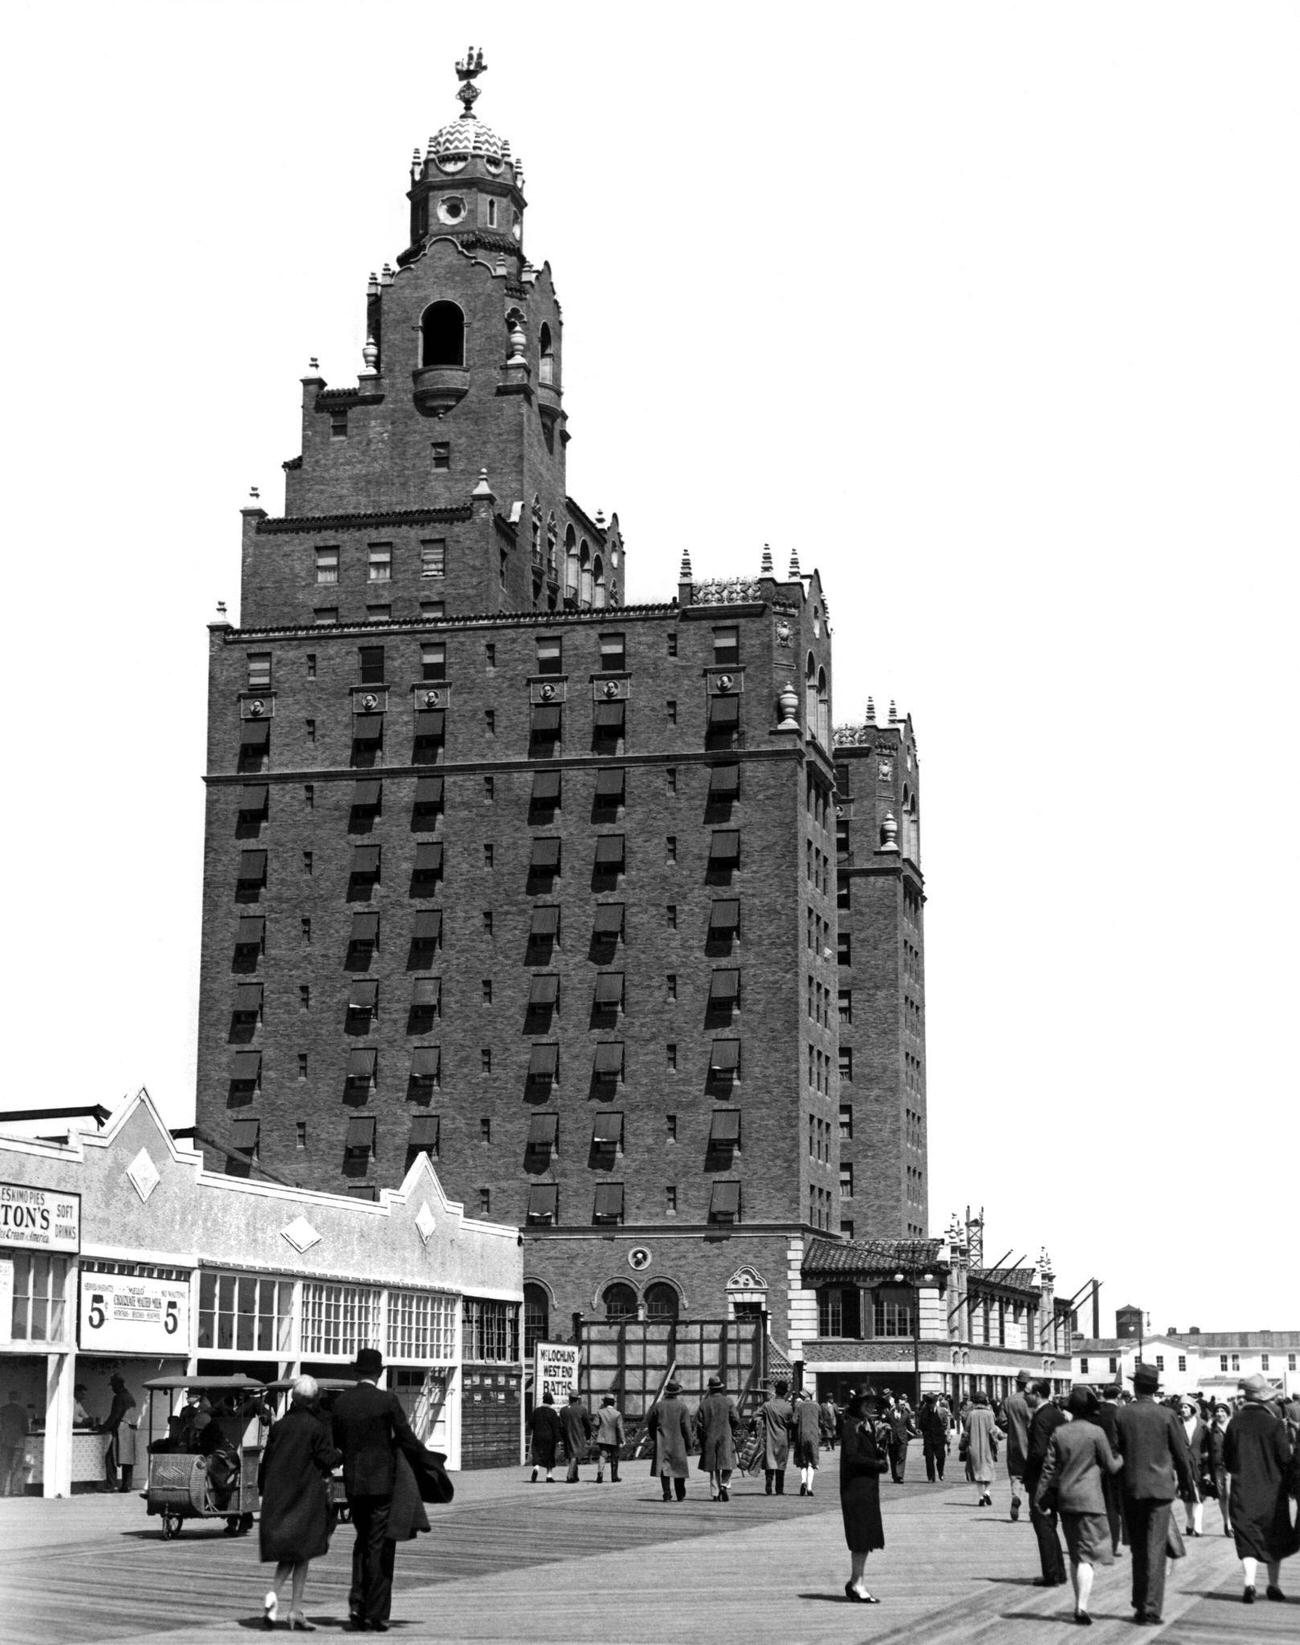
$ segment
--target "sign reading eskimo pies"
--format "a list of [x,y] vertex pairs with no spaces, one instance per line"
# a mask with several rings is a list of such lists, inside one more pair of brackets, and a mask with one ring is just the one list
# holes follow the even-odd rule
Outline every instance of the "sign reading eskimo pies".
[[80,1247],[80,1194],[10,1183],[0,1183],[0,1246],[60,1253],[77,1253]]
[[188,1282],[114,1274],[82,1272],[80,1296],[80,1346],[83,1350],[138,1354],[188,1354],[190,1288]]
[[545,1392],[550,1391],[557,1406],[563,1405],[571,1391],[576,1391],[578,1386],[578,1347],[574,1345],[542,1342],[538,1341],[535,1351],[534,1405],[541,1405]]

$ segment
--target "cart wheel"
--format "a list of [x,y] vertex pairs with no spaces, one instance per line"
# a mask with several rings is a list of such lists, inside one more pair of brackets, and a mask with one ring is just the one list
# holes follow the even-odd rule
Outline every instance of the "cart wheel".
[[179,1534],[181,1523],[180,1516],[165,1513],[162,1517],[162,1536],[164,1540],[172,1539]]

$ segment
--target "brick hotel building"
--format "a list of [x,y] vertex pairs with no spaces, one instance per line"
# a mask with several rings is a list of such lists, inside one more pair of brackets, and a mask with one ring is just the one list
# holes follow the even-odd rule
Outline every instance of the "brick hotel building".
[[525,255],[523,169],[474,111],[482,57],[459,64],[463,110],[411,165],[409,247],[368,286],[364,369],[353,387],[303,379],[302,454],[287,461],[284,515],[244,509],[240,626],[211,626],[197,1125],[212,1166],[372,1197],[427,1151],[453,1200],[523,1231],[530,1329],[567,1333],[570,1314],[768,1312],[782,1341],[812,1237],[920,1238],[926,1231],[923,945],[916,750],[909,720],[831,730],[832,637],[819,577],[761,559],[752,580],[698,580],[686,559],[662,604],[625,604],[626,552],[617,520],[590,515],[566,493],[562,318],[550,271]]

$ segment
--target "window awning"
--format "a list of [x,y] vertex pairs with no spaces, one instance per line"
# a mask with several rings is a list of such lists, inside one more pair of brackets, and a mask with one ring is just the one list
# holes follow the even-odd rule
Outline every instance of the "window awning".
[[529,1189],[527,1205],[527,1221],[532,1222],[554,1222],[557,1217],[558,1195],[558,1186],[554,1184],[532,1184]]
[[238,878],[241,883],[264,883],[266,878],[267,852],[263,850],[242,850],[240,856]]
[[375,1116],[369,1115],[352,1115],[349,1120],[346,1138],[346,1147],[348,1151],[369,1151],[373,1147],[376,1124]]
[[593,1123],[592,1143],[597,1148],[618,1146],[622,1143],[623,1127],[623,1114],[615,1112],[605,1112],[597,1115]]
[[437,1079],[440,1069],[440,1048],[436,1046],[423,1046],[413,1048],[410,1075],[419,1080]]
[[354,847],[351,872],[354,877],[373,878],[378,877],[380,866],[380,847],[371,845]]
[[349,1082],[369,1081],[373,1079],[376,1064],[377,1052],[371,1048],[359,1048],[349,1051],[346,1077]]
[[595,792],[597,799],[607,802],[622,801],[625,791],[626,772],[624,768],[605,768],[597,770]]
[[444,777],[439,775],[421,777],[417,779],[414,801],[416,807],[422,809],[440,808],[443,804],[444,784]]
[[531,797],[533,804],[558,804],[561,797],[561,785],[562,773],[558,770],[545,770],[535,772]]
[[617,935],[622,933],[624,921],[624,904],[600,903],[595,906],[593,925],[594,933],[602,935]]
[[560,859],[561,840],[555,837],[535,838],[532,845],[531,862],[532,869],[539,872],[558,871]]
[[593,722],[596,728],[607,731],[621,730],[625,722],[625,702],[621,700],[597,702],[594,706]]
[[595,1046],[593,1068],[596,1075],[617,1076],[622,1074],[624,1056],[624,1048],[622,1042],[603,1042]]
[[235,1053],[232,1070],[232,1081],[240,1083],[256,1083],[260,1077],[262,1055],[260,1051],[241,1051]]
[[262,814],[268,810],[269,796],[269,786],[265,784],[252,784],[242,786],[238,807],[241,814]]
[[553,1043],[535,1044],[531,1047],[528,1074],[529,1080],[553,1079],[556,1075],[558,1066],[558,1045]]
[[625,859],[625,849],[624,836],[618,835],[597,836],[596,845],[595,860],[598,865],[609,867],[617,867],[622,865]]
[[734,1220],[739,1216],[741,1183],[737,1182],[714,1182],[712,1189],[709,1212],[710,1219],[724,1220]]
[[532,938],[542,938],[553,937],[558,933],[560,909],[556,905],[542,905],[534,908],[531,915],[530,934]]
[[418,1007],[437,1007],[440,1000],[440,978],[416,978],[413,984],[412,993],[412,1005]]
[[418,944],[434,944],[440,939],[442,923],[442,913],[438,909],[416,912],[413,928],[413,941]]
[[531,977],[528,1001],[529,1009],[554,1006],[558,995],[558,976],[554,974],[536,974]]
[[414,1148],[437,1152],[439,1147],[440,1115],[415,1115],[412,1120],[407,1144]]
[[236,945],[242,947],[261,947],[264,939],[265,923],[264,917],[246,917],[238,919]]
[[740,1140],[741,1111],[737,1109],[720,1109],[714,1111],[711,1118],[710,1139],[713,1143],[737,1145]]
[[738,763],[729,763],[711,768],[708,796],[711,801],[734,798],[738,795],[740,783],[740,767]]
[[373,1011],[377,1004],[378,981],[369,980],[354,980],[351,984],[348,996],[348,1010],[353,1011]]
[[363,810],[378,810],[381,804],[382,785],[378,780],[368,779],[359,781],[354,784],[352,803],[354,809]]
[[379,929],[379,914],[375,910],[353,913],[351,924],[350,939],[351,944],[372,944],[377,941]]
[[621,1004],[624,996],[624,977],[622,973],[598,973],[595,980],[594,1000],[597,1005],[614,1006]]
[[596,1185],[594,1214],[597,1221],[614,1221],[621,1220],[623,1214],[624,1192],[622,1184],[604,1183]]
[[558,1115],[551,1113],[540,1113],[531,1116],[527,1138],[527,1149],[536,1151],[553,1149],[556,1144],[558,1128]]
[[354,715],[353,734],[354,741],[362,743],[379,743],[382,739],[384,724],[384,715],[380,713]]
[[532,710],[531,728],[533,735],[556,735],[560,732],[562,720],[561,706],[557,704],[542,704],[534,706]]
[[738,862],[740,854],[740,830],[715,830],[711,837],[710,860],[717,862]]
[[740,1054],[740,1040],[713,1040],[710,1055],[710,1072],[734,1072],[739,1068]]
[[251,1154],[257,1151],[260,1131],[260,1120],[248,1118],[235,1120],[232,1129],[233,1146],[236,1151]]
[[270,735],[270,720],[258,718],[241,721],[241,746],[248,748],[259,748],[264,749],[269,746]]
[[445,730],[445,710],[441,709],[418,710],[415,715],[415,735],[418,740],[439,741],[444,740]]
[[720,899],[713,902],[710,909],[709,932],[723,931],[730,932],[738,929],[740,904],[738,899]]
[[738,725],[740,720],[740,697],[731,695],[716,695],[709,698],[708,722],[711,729],[722,728],[732,728]]
[[262,1007],[263,985],[259,983],[243,983],[234,988],[233,1009],[236,1013],[259,1013]]
[[710,1004],[732,1004],[739,998],[740,974],[737,969],[714,970],[710,977],[709,998]]
[[414,874],[418,877],[433,877],[442,874],[444,849],[441,842],[422,842],[417,845],[414,866]]

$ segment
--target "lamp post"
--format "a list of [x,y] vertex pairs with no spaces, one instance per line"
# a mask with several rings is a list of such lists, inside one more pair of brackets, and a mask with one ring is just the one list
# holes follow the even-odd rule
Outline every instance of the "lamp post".
[[914,1388],[913,1408],[918,1411],[921,1399],[919,1355],[920,1341],[920,1283],[933,1284],[934,1274],[927,1270],[923,1272],[898,1270],[893,1277],[898,1285],[909,1284],[912,1292],[912,1328],[913,1350]]

